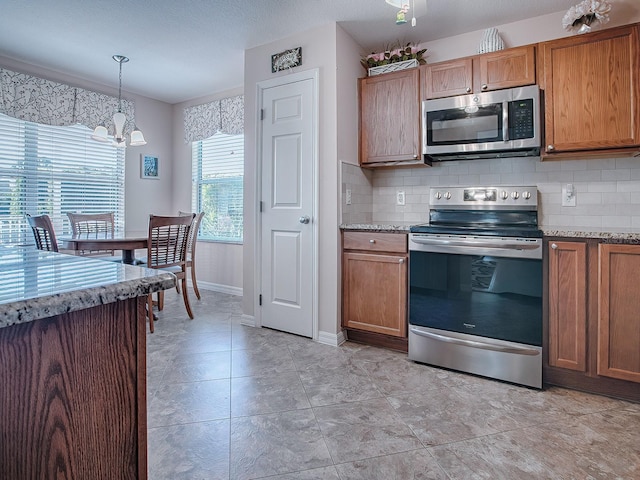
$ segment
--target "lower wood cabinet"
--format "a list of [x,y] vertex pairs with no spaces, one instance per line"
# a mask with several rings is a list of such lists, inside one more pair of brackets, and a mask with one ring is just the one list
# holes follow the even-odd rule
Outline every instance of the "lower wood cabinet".
[[599,248],[599,287],[597,373],[604,376],[640,383],[640,245],[623,245],[601,244]]
[[[342,325],[347,331],[349,338],[387,346],[406,351],[407,319],[407,276],[408,272],[407,235],[402,233],[343,232],[343,310]],[[362,335],[362,331],[377,335]],[[390,337],[399,337],[399,341]]]
[[547,307],[545,326],[548,334],[545,357],[544,382],[640,401],[640,245],[601,243],[597,240],[584,240],[552,239],[547,242]]

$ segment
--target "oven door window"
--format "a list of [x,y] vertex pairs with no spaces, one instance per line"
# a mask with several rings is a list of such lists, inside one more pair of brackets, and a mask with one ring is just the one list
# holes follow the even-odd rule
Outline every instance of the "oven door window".
[[542,260],[420,252],[412,251],[410,255],[410,275],[409,324],[538,346],[542,343]]
[[503,108],[502,103],[475,107],[473,111],[461,108],[427,112],[427,142],[429,146],[468,144],[503,141]]

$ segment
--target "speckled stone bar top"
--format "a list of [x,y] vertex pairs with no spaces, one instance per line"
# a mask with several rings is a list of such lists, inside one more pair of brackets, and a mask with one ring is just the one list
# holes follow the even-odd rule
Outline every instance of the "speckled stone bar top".
[[405,225],[399,224],[395,225],[373,224],[343,224],[338,227],[342,230],[355,231],[385,232],[400,233],[409,233],[409,229],[411,225],[407,224]]
[[[608,230],[591,227],[574,227],[570,228],[554,227],[541,227],[545,237],[555,237],[591,239],[597,239],[606,243],[617,243],[640,244],[640,230],[636,229],[620,229],[615,232]],[[341,224],[339,228],[345,231],[360,231],[383,232],[409,233],[411,224]]]
[[590,227],[573,227],[564,229],[556,227],[542,227],[543,232],[546,237],[557,237],[590,239],[597,239],[605,243],[617,243],[640,244],[640,230],[621,230],[614,232],[607,230]]
[[41,251],[31,247],[0,247],[0,328],[88,308],[117,301],[146,295],[153,292],[173,288],[176,282],[175,276],[170,273],[91,258]]

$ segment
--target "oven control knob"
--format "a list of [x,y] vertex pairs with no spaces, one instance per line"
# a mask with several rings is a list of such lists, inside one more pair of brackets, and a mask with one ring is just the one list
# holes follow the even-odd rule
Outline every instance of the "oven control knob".
[[531,193],[527,191],[525,191],[522,193],[522,197],[527,200],[531,198]]
[[506,200],[508,197],[508,193],[506,191],[502,191],[500,195],[503,200]]
[[451,200],[451,193],[447,191],[444,195],[445,199],[449,200],[450,198]]
[[519,193],[517,191],[513,191],[515,192],[512,192],[511,197],[515,200],[517,200],[519,197]]
[[436,192],[434,196],[435,196],[435,198],[439,200],[440,199],[442,198],[442,194],[440,192]]

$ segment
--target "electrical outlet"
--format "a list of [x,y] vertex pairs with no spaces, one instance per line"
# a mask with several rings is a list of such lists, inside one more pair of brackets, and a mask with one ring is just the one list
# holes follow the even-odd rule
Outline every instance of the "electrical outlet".
[[352,194],[351,189],[346,189],[345,198],[345,204],[347,205],[351,205],[352,203]]
[[575,188],[573,184],[567,184],[562,186],[562,206],[572,207],[576,207],[576,192]]
[[396,194],[396,201],[397,205],[405,205],[405,192],[403,191],[397,191]]

